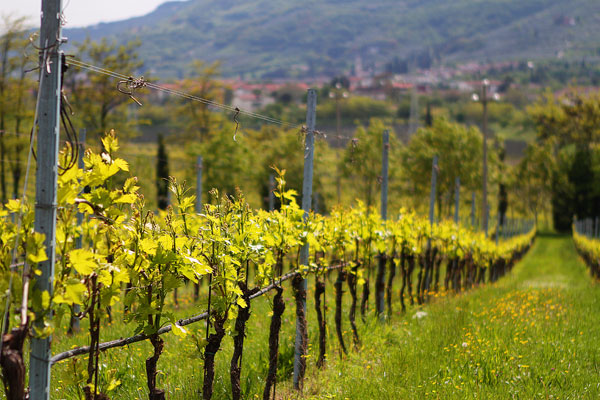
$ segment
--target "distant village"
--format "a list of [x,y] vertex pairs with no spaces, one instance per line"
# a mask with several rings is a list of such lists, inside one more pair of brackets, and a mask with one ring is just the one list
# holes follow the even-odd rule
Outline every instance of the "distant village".
[[[517,62],[507,62],[484,65],[477,63],[472,63],[460,65],[455,68],[442,67],[425,70],[418,70],[412,73],[402,74],[396,74],[388,72],[375,73],[363,70],[357,61],[352,74],[347,77],[347,87],[343,88],[350,95],[355,95],[383,101],[397,98],[401,95],[415,91],[420,94],[426,94],[435,91],[442,92],[446,91],[450,92],[471,94],[479,91],[481,87],[481,80],[464,80],[465,76],[484,75],[490,69],[505,69],[511,66],[517,67]],[[239,79],[230,79],[221,81],[224,86],[232,90],[231,104],[244,109],[255,110],[262,108],[277,101],[277,96],[283,92],[304,92],[310,87],[320,87],[331,84],[332,78],[324,76],[313,79],[309,82],[290,79],[274,79],[267,82],[252,82]],[[491,96],[496,95],[502,83],[501,81],[490,80],[489,92]],[[533,63],[528,64],[533,68]]]

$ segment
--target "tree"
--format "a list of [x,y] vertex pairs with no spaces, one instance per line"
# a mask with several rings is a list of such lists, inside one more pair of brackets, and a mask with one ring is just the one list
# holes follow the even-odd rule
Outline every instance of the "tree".
[[159,209],[164,210],[169,206],[169,174],[168,157],[162,134],[159,134],[158,139],[157,161],[156,172],[156,182],[155,180],[157,191],[157,204]]
[[[18,190],[21,173],[21,163],[20,156],[24,147],[23,142],[19,137],[22,122],[24,115],[24,107],[27,87],[25,75],[25,64],[27,60],[25,49],[28,43],[25,33],[25,18],[15,18],[5,15],[2,19],[2,26],[1,31],[5,33],[0,37],[0,200],[3,204],[7,198],[7,178],[6,169],[7,161],[10,161],[10,167],[13,177],[13,196],[18,198]],[[15,130],[10,138],[7,137],[8,123],[11,118],[14,122]],[[13,155],[12,160],[6,160],[9,154]],[[14,77],[16,71],[18,78]]]
[[[186,139],[195,139],[203,142],[208,139],[211,133],[211,129],[219,122],[220,114],[214,113],[206,102],[200,102],[188,99],[184,99],[179,102],[176,113],[179,118],[179,125]],[[222,85],[216,79],[220,74],[219,70],[220,64],[218,61],[211,64],[207,64],[202,61],[196,60],[191,63],[189,77],[179,83],[179,90],[211,102],[223,102],[224,92]]]
[[412,137],[409,143],[403,150],[401,155],[404,178],[417,201],[428,197],[431,187],[431,176],[432,162],[434,155],[438,155],[437,200],[439,217],[451,216],[451,208],[456,178],[460,178],[462,187],[469,190],[479,189],[481,180],[480,167],[482,156],[482,136],[479,130],[474,127],[468,128],[463,125],[450,122],[444,118],[436,118],[430,128],[421,128]]
[[[69,90],[74,99],[72,103],[76,105],[74,112],[80,123],[86,128],[90,135],[99,139],[112,128],[121,132],[119,136],[123,137],[125,131],[131,132],[134,125],[129,121],[133,120],[125,116],[127,106],[133,103],[130,97],[117,91],[118,80],[110,76],[93,72],[85,73],[82,79],[80,68],[69,66],[76,71],[65,74],[65,85]],[[124,45],[117,45],[115,41],[109,43],[106,39],[96,42],[87,39],[82,43],[76,46],[76,52],[82,61],[88,62],[99,67],[135,78],[134,74],[144,65],[139,59],[135,49],[140,46],[140,41],[132,41]],[[138,99],[141,93],[134,93]]]
[[431,127],[433,124],[433,119],[431,107],[431,103],[429,102],[427,102],[425,118],[424,117],[424,122],[426,127]]
[[570,229],[573,216],[583,218],[600,216],[600,211],[597,206],[600,198],[600,192],[593,183],[600,175],[595,158],[596,147],[600,140],[600,94],[583,95],[573,90],[558,98],[548,91],[543,98],[527,109],[536,126],[538,141],[550,147],[557,166],[553,171],[552,180],[552,202],[554,226],[557,230],[566,231]]
[[594,209],[594,192],[597,192],[594,187],[595,180],[592,163],[592,152],[588,147],[578,146],[575,150],[575,154],[573,158],[569,169],[567,175],[572,188],[571,205],[570,215],[575,216],[579,219],[596,216],[598,211]]
[[[212,133],[205,141],[189,146],[188,153],[189,160],[195,160],[200,153],[203,158],[203,199],[213,198],[207,195],[211,189],[216,188],[220,194],[236,196],[236,188],[242,189],[244,193],[249,192],[253,185],[254,172],[250,162],[251,156],[246,137],[239,130],[234,141],[235,124],[223,120],[221,125],[212,127]],[[195,170],[190,169],[186,175],[190,178],[196,174]],[[190,161],[189,165],[196,165]]]
[[[382,157],[382,133],[387,128],[382,120],[374,118],[370,120],[368,127],[358,126],[353,140],[348,142],[345,152],[341,167],[344,177],[352,179],[348,183],[357,197],[364,201],[367,206],[375,205],[378,198],[377,189],[381,179]],[[400,148],[400,144],[393,131],[390,131],[390,153],[389,158],[391,166],[399,159],[397,155]],[[397,168],[390,167],[389,181],[393,181]]]
[[525,156],[514,168],[510,185],[511,191],[514,195],[514,199],[513,204],[519,205],[519,211],[525,214],[532,213],[537,224],[539,214],[545,212],[550,204],[549,200],[552,194],[552,178],[555,168],[555,162],[552,156],[552,150],[551,146],[541,143],[533,143],[528,146],[525,152]]
[[499,161],[498,166],[499,166],[498,177],[499,184],[498,189],[498,203],[497,212],[499,216],[499,225],[503,226],[505,223],[505,219],[509,201],[508,198],[507,185],[508,177],[506,173],[505,156],[506,154],[505,149],[497,145],[498,161]]
[[[301,201],[304,167],[304,137],[301,130],[288,130],[272,125],[263,125],[260,130],[248,130],[246,138],[248,148],[252,149],[250,161],[254,175],[253,188],[258,188],[258,206],[268,210],[269,192],[271,188],[269,182],[269,175],[278,176],[273,167],[285,171],[286,189],[293,190],[297,195],[297,200],[300,205]],[[330,202],[334,200],[335,187],[334,183],[336,175],[335,162],[335,156],[327,141],[318,133],[315,138],[313,185],[313,208],[320,213],[326,213]],[[280,202],[276,195],[274,201],[275,210],[280,208]]]

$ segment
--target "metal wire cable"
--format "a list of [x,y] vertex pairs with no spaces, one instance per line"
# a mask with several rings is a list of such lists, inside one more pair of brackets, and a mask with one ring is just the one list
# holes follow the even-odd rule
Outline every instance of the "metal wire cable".
[[[253,118],[262,120],[269,123],[278,125],[292,129],[302,129],[303,133],[305,129],[305,125],[292,123],[237,107],[224,104],[194,95],[178,90],[169,88],[150,82],[146,81],[142,78],[135,80],[130,76],[126,75],[104,68],[70,57],[68,62],[74,66],[98,73],[113,77],[120,80],[120,83],[131,82],[136,82],[141,87],[145,87],[166,93],[186,99],[231,112],[236,116],[241,114]],[[357,138],[332,134],[315,130],[315,134],[325,139],[329,137],[341,140],[353,142],[353,146],[357,142]],[[132,99],[137,102],[135,98]]]
[[[284,121],[237,107],[231,106],[207,99],[181,91],[169,88],[150,82],[145,81],[145,87],[197,102],[232,112],[263,120],[267,122],[291,128],[302,128],[302,125]],[[92,65],[73,58],[70,58],[68,62],[75,66],[112,77],[118,79],[128,81],[131,77],[103,68]]]

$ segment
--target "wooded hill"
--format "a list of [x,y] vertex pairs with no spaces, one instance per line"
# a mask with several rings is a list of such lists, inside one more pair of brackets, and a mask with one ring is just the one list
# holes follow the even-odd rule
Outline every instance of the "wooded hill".
[[422,65],[478,60],[533,59],[562,57],[573,60],[598,55],[600,51],[600,31],[594,28],[600,23],[600,3],[596,0],[382,0],[247,0],[242,2],[231,0],[190,0],[163,4],[150,14],[122,21],[66,30],[66,34],[72,41],[81,41],[87,36],[96,40],[103,37],[123,42],[137,38],[141,40],[140,55],[146,62],[146,69],[162,77],[182,77],[191,59],[222,60],[222,73],[227,76],[263,77],[332,75],[351,68],[359,57],[365,70],[376,64],[382,66],[396,59],[396,65]]

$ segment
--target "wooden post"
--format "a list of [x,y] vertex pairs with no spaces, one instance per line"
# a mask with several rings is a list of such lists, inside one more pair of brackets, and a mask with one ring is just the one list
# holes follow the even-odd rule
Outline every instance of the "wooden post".
[[[294,287],[297,299],[296,306],[296,329],[293,383],[295,390],[301,390],[302,388],[306,365],[307,339],[306,298],[307,280],[303,278],[295,282]],[[314,144],[314,133],[316,121],[316,110],[317,94],[315,89],[309,89],[307,99],[306,133],[304,151],[304,167],[302,201],[302,206],[305,222],[308,218],[311,207],[313,176]],[[309,259],[309,247],[307,243],[301,248],[299,265],[308,265]]]
[[201,155],[197,156],[196,171],[197,176],[196,177],[196,206],[195,204],[196,213],[202,213],[202,181],[203,159]]
[[[48,259],[36,266],[42,273],[34,279],[33,291],[46,292],[52,299],[54,274],[56,227],[58,159],[59,142],[62,62],[60,53],[62,0],[42,0],[42,11],[39,47],[43,48],[40,64],[40,82],[38,128],[35,218],[35,231],[45,235],[44,243]],[[44,320],[51,317],[49,310],[44,310],[48,312],[37,313],[34,325],[34,336],[31,341],[30,360],[30,375],[29,379],[31,400],[48,400],[50,396],[50,373],[51,337],[41,339],[35,337],[44,327]]]
[[[389,175],[388,171],[389,161],[389,130],[384,130],[382,140],[382,175],[381,198],[381,217],[384,224],[387,219],[388,191],[388,179]],[[387,259],[385,253],[380,253],[376,283],[376,311],[380,318],[384,318],[385,296],[385,268]]]

